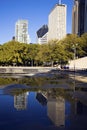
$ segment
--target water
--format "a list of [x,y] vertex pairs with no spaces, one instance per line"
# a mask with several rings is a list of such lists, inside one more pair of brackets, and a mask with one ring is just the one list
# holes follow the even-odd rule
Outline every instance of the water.
[[[66,79],[69,77],[65,76],[62,80],[62,77],[52,78],[51,81],[49,78],[37,77],[33,78],[27,77],[28,78],[21,77],[15,78],[7,76],[5,78],[1,77],[0,80],[0,87],[1,85],[0,94],[0,130],[61,130],[59,129],[66,130],[87,130],[87,91],[83,89],[82,88],[82,83],[78,82],[73,83],[73,80],[69,79]],[[78,83],[80,87],[80,83],[81,84],[81,88],[78,89]],[[76,85],[75,88],[74,90],[72,85]],[[84,87],[84,82],[83,85]]]

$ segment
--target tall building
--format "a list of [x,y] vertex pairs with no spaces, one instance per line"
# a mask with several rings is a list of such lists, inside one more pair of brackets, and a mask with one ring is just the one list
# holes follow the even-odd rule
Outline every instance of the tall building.
[[66,5],[60,4],[56,4],[52,11],[50,12],[48,20],[48,26],[49,30],[48,33],[48,41],[55,39],[56,39],[60,40],[66,36]]
[[37,43],[42,44],[47,43],[48,30],[48,26],[46,25],[44,25],[36,32],[37,36]]
[[48,98],[47,107],[47,114],[48,116],[51,120],[56,126],[61,127],[59,126],[64,127],[65,125],[65,99],[59,96],[60,97],[54,98]]
[[16,22],[15,29],[15,40],[21,43],[30,43],[30,40],[28,32],[28,21],[26,20],[19,20]]
[[87,34],[87,0],[85,0],[85,21],[84,25],[85,23],[84,32],[86,32]]
[[74,4],[72,12],[72,33],[75,34],[79,35],[80,37],[83,33],[87,32],[87,0],[74,0]]

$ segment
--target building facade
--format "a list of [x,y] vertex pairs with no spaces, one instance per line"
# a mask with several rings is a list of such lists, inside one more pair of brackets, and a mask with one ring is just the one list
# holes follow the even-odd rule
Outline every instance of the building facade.
[[84,32],[87,32],[87,0],[85,0],[85,23]]
[[78,34],[78,1],[74,1],[74,4],[72,12],[72,33],[77,34]]
[[56,4],[56,5],[50,13],[49,15],[48,22],[48,29],[49,27],[48,36],[48,41],[56,39],[60,40],[66,36],[66,7],[67,9],[66,5],[60,4]]
[[74,4],[72,12],[72,33],[75,34],[79,35],[80,37],[83,33],[87,32],[87,0],[74,0]]
[[36,32],[37,36],[37,43],[39,44],[43,44],[47,43],[48,30],[48,26],[46,25],[44,25]]
[[26,20],[19,20],[16,22],[15,29],[15,40],[21,43],[30,43],[30,40],[28,32],[28,21]]

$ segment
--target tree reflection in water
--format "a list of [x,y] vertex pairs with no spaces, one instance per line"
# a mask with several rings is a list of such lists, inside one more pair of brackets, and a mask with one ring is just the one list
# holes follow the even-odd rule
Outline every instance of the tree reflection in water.
[[[23,115],[20,115],[20,111],[24,113],[21,114],[26,114],[25,118],[27,118],[28,124],[27,123],[28,128],[30,126],[29,122],[31,119],[32,116],[32,122],[34,119],[37,123],[37,121],[44,122],[45,123],[48,119],[48,123],[50,121],[51,125],[53,125],[57,127],[62,127],[66,130],[67,128],[68,127],[72,129],[73,128],[87,128],[87,122],[86,124],[87,114],[87,107],[86,102],[87,100],[84,100],[84,98],[80,98],[79,94],[82,92],[81,89],[75,89],[75,93],[72,88],[73,86],[73,81],[68,81],[68,85],[71,87],[61,87],[64,82],[66,86],[66,84],[67,78],[63,79],[62,76],[58,81],[57,77],[51,78],[51,79],[47,77],[43,78],[41,77],[35,78],[37,77],[34,77],[30,78],[3,78],[0,79],[1,81],[0,83],[3,84],[4,87],[2,88],[3,92],[2,91],[3,95],[11,95],[11,98],[12,96],[14,100],[13,104],[15,113],[18,113],[16,112],[17,110],[20,117]],[[23,119],[18,117],[21,120],[26,121],[26,119]],[[48,87],[44,87],[45,84]],[[77,95],[74,95],[78,93],[78,97]],[[4,102],[4,97],[3,99],[3,104]],[[45,118],[43,114],[43,112],[45,115]],[[41,118],[39,117],[42,115],[43,115]],[[84,96],[87,97],[87,94]],[[14,115],[13,113],[12,117]],[[46,121],[43,120],[46,119]],[[3,112],[4,114],[4,109]],[[79,125],[81,124],[82,126]],[[5,82],[6,80],[6,84]],[[17,118],[17,114],[16,117]]]

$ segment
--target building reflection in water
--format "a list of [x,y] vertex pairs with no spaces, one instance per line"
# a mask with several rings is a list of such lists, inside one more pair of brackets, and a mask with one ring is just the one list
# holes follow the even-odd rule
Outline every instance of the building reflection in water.
[[[41,105],[47,105],[47,114],[51,121],[57,126],[61,126],[61,127],[65,126],[65,99],[64,98],[60,96],[58,97],[53,97],[51,94],[50,97],[48,93],[50,92],[44,93],[45,92],[41,92],[36,94],[36,98],[39,102]],[[52,95],[52,92],[51,93]]]
[[24,93],[17,95],[14,96],[14,107],[18,110],[25,110],[27,107],[27,98],[29,93],[25,92],[27,93]]
[[44,106],[47,105],[47,98],[42,94],[44,93],[38,92],[37,91],[36,98],[40,104]]
[[48,116],[56,126],[65,126],[65,102],[64,98],[63,98],[59,96],[60,97],[54,98],[56,99],[50,98],[48,98],[47,107],[47,112]]

